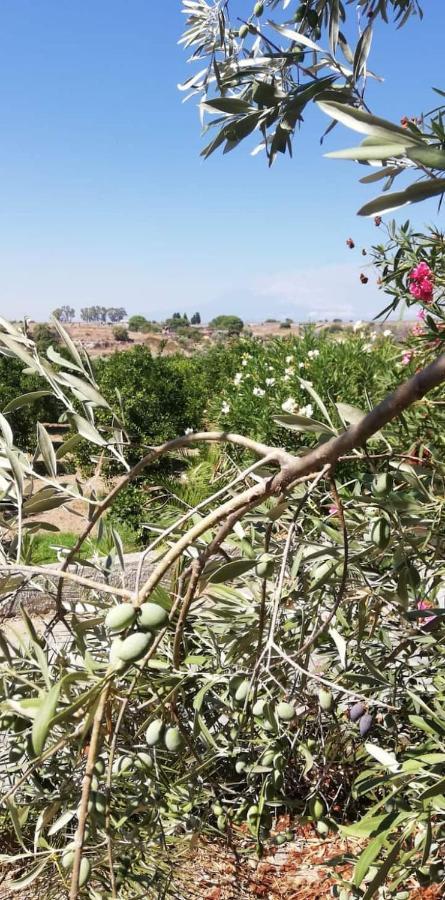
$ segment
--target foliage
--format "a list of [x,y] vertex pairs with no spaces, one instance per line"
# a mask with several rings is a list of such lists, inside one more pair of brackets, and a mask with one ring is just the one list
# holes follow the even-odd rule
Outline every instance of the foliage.
[[143,330],[143,327],[147,324],[147,320],[145,316],[137,314],[130,317],[128,321],[128,327],[130,331],[139,331]]
[[107,316],[110,322],[114,323],[121,322],[127,315],[126,311],[123,307],[119,308],[113,308],[115,307],[107,309]]
[[166,319],[163,326],[176,331],[180,329],[187,328],[189,325],[189,320],[187,314],[174,313],[171,317]]
[[[40,475],[30,458],[16,450],[6,422],[2,425],[5,493],[9,538],[2,539],[6,570],[0,584],[7,604],[31,580],[66,605],[67,640],[55,654],[50,630],[40,638],[24,612],[25,637],[1,637],[3,824],[14,832],[18,850],[11,858],[17,884],[44,881],[47,900],[71,886],[70,897],[114,892],[124,897],[175,895],[174,867],[187,833],[241,833],[247,850],[274,842],[274,815],[287,808],[295,823],[311,821],[321,835],[333,828],[366,838],[366,848],[355,856],[352,881],[338,886],[370,899],[385,881],[391,897],[415,875],[425,884],[442,880],[445,669],[443,651],[442,557],[444,540],[443,407],[434,394],[425,402],[433,429],[427,457],[409,451],[425,406],[405,412],[402,430],[392,425],[353,452],[359,470],[351,479],[311,474],[276,497],[267,490],[272,472],[261,451],[256,474],[217,452],[197,458],[193,436],[182,437],[183,488],[164,475],[146,503],[146,526],[160,569],[143,571],[138,593],[126,588],[126,576],[112,579],[111,561],[125,565],[115,519],[97,525],[109,510],[108,499],[95,508],[85,496],[85,532],[71,560],[91,571],[83,616],[56,592],[59,579],[26,568],[34,525],[28,513],[69,502],[74,488],[53,481],[59,465],[41,427],[36,450],[48,474]],[[0,334],[0,344],[53,391],[79,435],[126,472],[135,447],[128,444],[124,416],[135,392],[137,372],[159,379],[164,360],[147,359],[143,347],[101,363],[101,391],[85,356],[59,331],[68,355],[61,363],[43,362],[31,341],[10,326]],[[345,345],[307,332],[300,341],[277,342],[268,348],[246,341],[244,376],[263,377],[274,359],[277,378],[281,344],[293,346],[292,363],[304,352],[307,365],[329,377],[323,401],[309,384],[317,417],[286,414],[289,435],[317,434],[320,442],[360,419],[340,354]],[[358,389],[365,371],[386,363],[375,384],[376,396],[383,392],[395,347],[385,338],[367,355],[362,335],[346,338],[348,356]],[[259,499],[226,528],[215,544],[218,515],[242,502],[244,490]],[[135,379],[115,410],[110,406],[120,364]],[[328,347],[335,350],[347,403],[338,403],[338,386],[327,360]],[[103,554],[88,543],[94,526],[107,536]],[[172,359],[176,383],[190,371],[188,360]],[[241,381],[238,416],[249,410]],[[145,409],[153,403],[145,389]]]
[[[333,119],[366,136],[360,146],[325,154],[333,158],[352,160],[378,167],[378,171],[360,179],[362,183],[372,183],[384,180],[383,194],[363,206],[359,211],[359,215],[370,216],[379,215],[405,205],[420,202],[431,197],[441,197],[445,190],[445,154],[443,150],[445,135],[443,120],[445,107],[442,103],[430,113],[418,119],[403,118],[400,126],[372,115],[366,111],[350,107],[331,99],[319,101],[319,106]],[[411,173],[414,169],[420,170],[420,178],[401,191],[388,193],[396,177],[406,173]],[[441,97],[445,96],[443,91],[434,89]]]
[[[398,125],[372,114],[364,104],[364,92],[368,78],[377,78],[367,64],[373,40],[373,22],[380,17],[388,24],[391,8],[399,28],[413,15],[423,16],[418,0],[378,0],[374,3],[364,0],[358,4],[358,38],[355,47],[349,46],[347,38],[351,25],[348,7],[335,0],[313,0],[307,3],[284,3],[282,12],[279,2],[256,3],[248,19],[229,17],[229,5],[219,0],[213,2],[184,0],[184,11],[189,19],[181,43],[194,49],[192,60],[207,63],[181,87],[193,96],[201,96],[202,113],[212,116],[204,129],[218,132],[201,153],[205,158],[222,146],[227,153],[254,132],[261,132],[261,140],[253,152],[265,150],[270,166],[278,153],[291,153],[295,132],[301,125],[306,107],[314,101],[331,119],[326,134],[339,122],[366,136],[361,145],[327,154],[332,157],[378,166],[380,171],[361,178],[362,183],[385,181],[382,195],[367,203],[358,211],[360,215],[376,215],[435,196],[441,197],[445,191],[444,117],[443,90],[433,88],[441,102],[421,117],[403,118]],[[419,178],[397,192],[387,194],[396,177],[417,170]],[[268,6],[275,18],[263,19]]]
[[55,328],[46,323],[37,323],[32,330],[33,338],[40,353],[45,354],[48,349],[51,345],[57,345],[59,342],[59,337]]
[[[278,153],[291,153],[295,130],[301,125],[306,106],[322,97],[334,99],[339,103],[362,107],[367,78],[376,77],[366,66],[372,40],[373,20],[380,18],[387,23],[391,12],[399,27],[413,15],[422,15],[418,0],[361,0],[353,5],[360,12],[357,21],[355,9],[336,0],[312,0],[302,4],[297,0],[281,3],[277,0],[252,5],[251,16],[243,17],[241,4],[229,4],[220,0],[184,0],[183,6],[187,21],[182,43],[186,49],[193,48],[192,61],[200,63],[200,69],[180,87],[191,96],[201,96],[202,111],[213,116],[205,128],[218,132],[201,153],[205,158],[221,146],[227,153],[257,130],[262,136],[257,150],[264,149],[270,165]],[[351,47],[345,35],[358,28],[356,45]]]
[[356,333],[343,332],[339,338],[333,339],[324,331],[318,332],[312,327],[304,328],[298,337],[272,339],[266,343],[256,340],[243,340],[235,344],[227,351],[230,356],[232,375],[228,375],[219,392],[213,395],[208,405],[209,420],[232,431],[244,433],[271,444],[282,444],[293,449],[309,437],[278,429],[273,416],[297,413],[318,418],[320,411],[312,393],[313,388],[325,403],[334,403],[338,397],[346,397],[352,405],[369,407],[396,385],[402,370],[402,350],[391,340],[389,330],[386,335],[368,329],[359,322]]
[[73,319],[75,315],[75,309],[69,305],[65,305],[59,308],[58,308],[53,311],[53,316],[61,322],[70,323]]
[[113,336],[116,341],[125,342],[129,341],[129,335],[127,327],[122,325],[118,325],[113,327]]
[[244,326],[242,319],[235,315],[218,315],[217,317],[213,318],[209,324],[211,328],[222,331],[226,331],[228,334],[235,335],[239,334],[243,330]]
[[130,331],[149,332],[161,332],[161,327],[158,323],[154,321],[148,320],[142,315],[137,314],[131,317],[128,321],[128,327]]
[[200,325],[201,323],[201,317],[199,312],[195,312],[191,317],[190,322],[193,325]]
[[111,404],[119,402],[122,418],[135,449],[130,455],[131,460],[138,455],[141,447],[159,443],[184,432],[186,428],[195,429],[201,425],[207,390],[198,366],[182,356],[164,357],[153,357],[148,347],[140,345],[125,353],[117,353],[97,361],[95,371],[97,380],[104,395]]

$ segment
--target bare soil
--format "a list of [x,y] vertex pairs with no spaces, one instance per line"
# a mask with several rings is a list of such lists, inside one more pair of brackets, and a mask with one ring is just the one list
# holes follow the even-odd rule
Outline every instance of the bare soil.
[[[311,825],[298,827],[293,841],[267,851],[261,861],[247,855],[240,840],[236,838],[232,847],[215,841],[203,840],[194,846],[188,860],[181,860],[178,867],[181,874],[177,889],[180,900],[248,900],[252,898],[267,900],[326,900],[332,896],[332,887],[337,883],[330,860],[347,853],[355,856],[362,848],[361,842],[348,840],[337,834],[331,834],[325,839],[320,838]],[[403,890],[409,890],[411,900],[439,900],[443,895],[440,885],[422,889],[414,883],[403,885]],[[348,882],[352,873],[353,865],[345,865],[336,869],[336,875]],[[288,817],[281,817],[276,831],[285,831],[290,825]]]

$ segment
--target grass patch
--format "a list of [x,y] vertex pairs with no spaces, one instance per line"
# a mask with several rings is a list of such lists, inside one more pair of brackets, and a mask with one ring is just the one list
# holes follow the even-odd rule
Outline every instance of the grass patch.
[[[43,532],[33,535],[30,549],[32,562],[39,565],[58,562],[58,548],[65,548],[69,549],[75,546],[78,536],[70,532]],[[107,534],[99,540],[93,536],[85,542],[83,555],[87,557],[93,555],[98,552],[105,555],[114,549],[114,545],[111,536]],[[128,527],[124,525],[118,528],[125,552],[132,552],[138,549],[138,542],[137,535]]]

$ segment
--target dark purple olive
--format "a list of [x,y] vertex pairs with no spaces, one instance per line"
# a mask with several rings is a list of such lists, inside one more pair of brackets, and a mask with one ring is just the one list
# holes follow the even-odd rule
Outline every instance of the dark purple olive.
[[360,735],[363,737],[365,737],[371,729],[373,725],[373,719],[370,714],[366,713],[360,719],[359,725]]
[[362,702],[358,702],[352,706],[349,713],[350,719],[353,722],[355,722],[362,717],[365,712],[365,706]]

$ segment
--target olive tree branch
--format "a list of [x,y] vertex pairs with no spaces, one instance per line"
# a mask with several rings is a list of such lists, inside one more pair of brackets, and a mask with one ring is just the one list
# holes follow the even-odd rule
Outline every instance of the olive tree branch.
[[[121,477],[103,501],[95,507],[87,524],[73,547],[67,555],[59,569],[59,574],[67,571],[69,565],[73,563],[78,552],[100,518],[110,507],[120,492],[126,487],[148,466],[167,453],[191,444],[197,441],[204,442],[228,442],[242,447],[262,457],[267,457],[280,465],[291,460],[292,456],[285,451],[278,448],[273,448],[238,434],[221,431],[213,432],[198,432],[188,435],[181,436],[167,442],[152,450],[139,460],[132,468]],[[63,581],[59,581],[56,602],[56,618],[64,618],[62,603]]]

